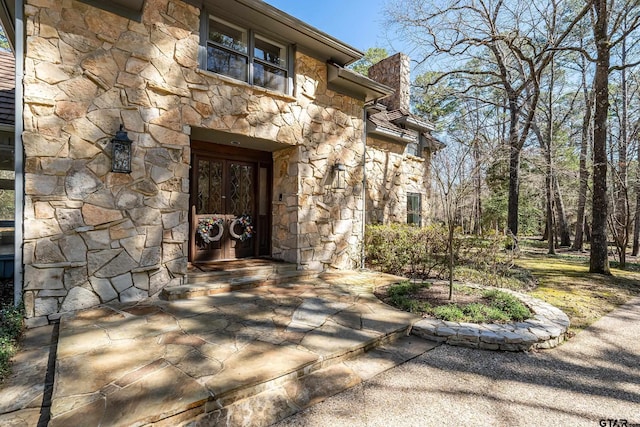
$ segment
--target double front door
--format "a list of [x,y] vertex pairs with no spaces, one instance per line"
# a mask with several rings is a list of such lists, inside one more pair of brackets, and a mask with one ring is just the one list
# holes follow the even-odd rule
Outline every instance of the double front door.
[[222,157],[205,152],[194,151],[192,161],[191,218],[191,237],[190,260],[195,263],[269,255],[270,244],[269,207],[270,196],[268,183],[270,178],[270,162],[252,159],[251,152],[234,152]]

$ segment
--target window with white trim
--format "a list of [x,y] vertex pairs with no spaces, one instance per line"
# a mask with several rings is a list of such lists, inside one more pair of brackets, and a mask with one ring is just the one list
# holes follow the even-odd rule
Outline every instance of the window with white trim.
[[207,70],[268,89],[290,94],[290,81],[292,61],[288,46],[284,44],[252,31],[210,15],[206,25],[207,26],[206,55],[205,65]]

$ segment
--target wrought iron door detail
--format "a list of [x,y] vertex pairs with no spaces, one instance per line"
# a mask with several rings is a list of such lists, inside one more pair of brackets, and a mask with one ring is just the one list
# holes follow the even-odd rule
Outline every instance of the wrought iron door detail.
[[266,255],[270,255],[270,196],[269,185],[271,178],[271,154],[257,154],[252,150],[236,149],[195,142],[192,154],[191,189],[189,261],[195,263],[205,263],[216,260],[227,260]]
[[223,199],[222,195],[223,187],[223,163],[215,160],[206,160],[200,159],[198,162],[198,190],[196,208],[196,214],[213,213],[218,213],[223,212]]
[[231,201],[230,212],[236,216],[245,215],[253,212],[254,200],[254,167],[251,165],[245,165],[233,163],[230,166],[230,193]]

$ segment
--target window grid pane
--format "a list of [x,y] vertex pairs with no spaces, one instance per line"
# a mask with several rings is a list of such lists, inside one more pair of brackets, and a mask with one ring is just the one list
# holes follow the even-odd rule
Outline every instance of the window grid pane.
[[210,71],[228,76],[238,80],[247,81],[247,70],[248,58],[244,56],[212,46],[208,46],[207,53],[207,69]]
[[283,47],[268,41],[259,36],[255,37],[254,57],[259,60],[281,68],[286,68],[286,49]]
[[214,43],[227,48],[243,53],[247,53],[247,32],[244,30],[219,21],[214,19],[210,19],[209,24],[209,40]]
[[407,224],[412,224],[421,225],[421,193],[407,193]]
[[253,84],[258,86],[283,92],[285,91],[286,83],[286,72],[280,69],[263,64],[259,62],[254,62],[254,69]]
[[283,93],[287,92],[290,59],[288,56],[287,47],[276,42],[271,41],[246,29],[210,16],[208,20],[208,40],[206,44],[206,66],[208,71],[220,74],[258,86]]

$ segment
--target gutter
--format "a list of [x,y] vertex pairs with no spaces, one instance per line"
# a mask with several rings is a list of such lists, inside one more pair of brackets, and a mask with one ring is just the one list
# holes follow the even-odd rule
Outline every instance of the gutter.
[[371,132],[378,135],[387,137],[404,143],[417,142],[418,140],[418,135],[415,135],[410,132],[406,131],[402,131],[402,132],[384,128],[374,125],[375,127]]
[[23,85],[24,73],[25,36],[24,19],[24,0],[15,0],[16,9],[15,14],[15,109],[14,143],[15,147],[14,153],[15,187],[15,225],[14,256],[14,303],[17,307],[22,300],[23,276],[24,200],[24,150],[22,136],[24,129],[23,119],[24,93]]
[[366,166],[367,144],[367,113],[372,107],[376,105],[379,100],[388,96],[386,95],[367,102],[363,105],[363,159],[362,164],[363,168],[362,191],[362,201],[363,205],[362,210],[362,221],[361,232],[362,238],[360,262],[360,268],[365,270],[365,242],[366,220],[366,191],[367,181]]

